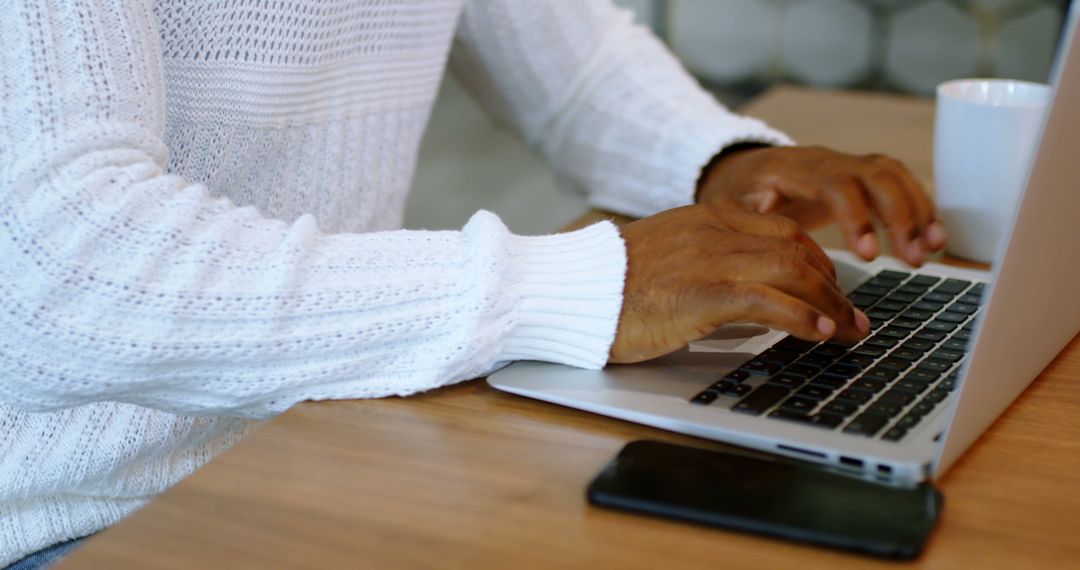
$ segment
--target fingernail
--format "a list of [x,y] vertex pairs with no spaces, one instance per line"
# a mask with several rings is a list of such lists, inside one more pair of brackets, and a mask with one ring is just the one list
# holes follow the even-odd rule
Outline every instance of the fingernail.
[[878,250],[876,236],[871,233],[867,233],[858,238],[856,245],[857,251],[859,254],[865,258],[872,258],[877,256]]
[[867,316],[861,310],[857,309],[854,311],[855,315],[855,323],[859,331],[865,333],[869,331],[870,327],[870,322]]
[[931,246],[935,248],[940,248],[944,246],[948,239],[948,235],[943,224],[939,221],[935,221],[928,226],[926,232],[926,239]]
[[816,327],[819,332],[828,337],[830,337],[836,332],[836,323],[830,318],[823,316],[819,316],[817,320]]

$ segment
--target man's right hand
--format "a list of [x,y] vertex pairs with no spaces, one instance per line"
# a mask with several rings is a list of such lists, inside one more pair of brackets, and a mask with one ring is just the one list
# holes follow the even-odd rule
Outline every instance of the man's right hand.
[[869,332],[869,321],[863,313],[853,308],[837,285],[834,266],[817,244],[788,218],[750,213],[735,207],[725,209],[710,205],[695,205],[662,212],[624,226],[621,230],[626,245],[628,266],[617,333],[609,355],[609,363],[638,362],[665,355],[732,322],[750,322],[786,331],[803,339],[819,341],[832,338],[841,343],[854,343]]

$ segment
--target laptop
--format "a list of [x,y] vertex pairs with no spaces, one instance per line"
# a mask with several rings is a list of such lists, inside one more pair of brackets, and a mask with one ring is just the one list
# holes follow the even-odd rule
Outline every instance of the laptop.
[[1080,164],[1075,152],[1080,139],[1080,51],[1075,8],[1054,68],[1054,97],[1007,238],[1001,246],[993,274],[931,263],[916,271],[886,258],[865,264],[846,252],[832,252],[844,291],[873,321],[872,333],[855,347],[806,342],[780,332],[748,325],[730,326],[671,355],[644,363],[585,370],[550,363],[517,362],[491,375],[487,381],[495,389],[660,428],[829,465],[882,483],[908,485],[941,476],[1080,331]]

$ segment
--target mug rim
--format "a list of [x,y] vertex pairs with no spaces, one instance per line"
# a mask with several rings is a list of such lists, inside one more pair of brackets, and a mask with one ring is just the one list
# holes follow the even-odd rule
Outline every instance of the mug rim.
[[[936,89],[936,95],[940,98],[945,98],[970,104],[992,107],[1043,107],[1049,104],[1052,91],[1052,87],[1044,83],[1016,79],[998,78],[963,78],[946,81],[938,85]],[[984,97],[974,96],[960,92],[960,87],[969,85],[986,85],[991,86],[1012,85],[1019,86],[1028,93],[1033,93],[1038,100],[1032,100],[1028,98],[1012,100],[994,100]]]

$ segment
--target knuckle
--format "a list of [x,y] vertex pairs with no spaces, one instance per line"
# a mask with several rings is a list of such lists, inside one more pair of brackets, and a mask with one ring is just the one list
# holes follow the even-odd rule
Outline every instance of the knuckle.
[[752,283],[739,283],[733,287],[743,301],[744,310],[751,312],[755,312],[768,303],[771,297],[769,286],[761,283],[754,282]]
[[798,238],[802,232],[797,223],[793,220],[786,217],[773,215],[768,217],[773,225],[778,235],[782,236],[786,239],[791,240]]

